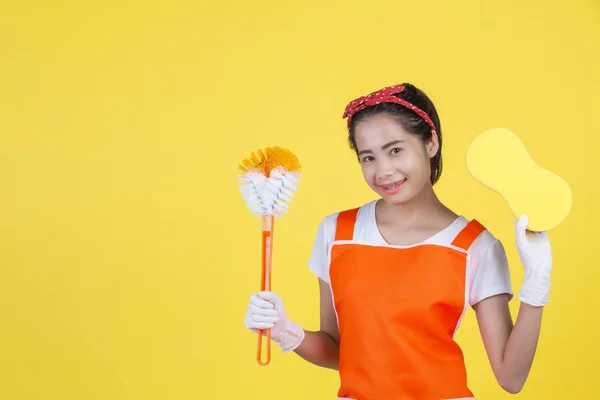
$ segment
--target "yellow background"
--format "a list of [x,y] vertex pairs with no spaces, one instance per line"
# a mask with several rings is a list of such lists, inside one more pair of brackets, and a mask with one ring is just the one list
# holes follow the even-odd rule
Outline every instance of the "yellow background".
[[[523,279],[515,248],[512,217],[504,200],[472,179],[465,166],[466,149],[475,136],[490,127],[504,127],[518,133],[536,163],[562,176],[573,188],[573,207],[568,219],[551,233],[555,261],[553,286],[534,367],[520,399],[596,398],[600,390],[596,364],[600,358],[600,282],[597,205],[600,201],[598,165],[600,86],[600,7],[598,1],[379,1],[306,1],[301,2],[67,1],[2,2],[0,14],[0,400],[225,399],[334,399],[338,375],[273,348],[273,363],[264,369],[255,363],[256,337],[242,325],[248,298],[260,285],[260,224],[248,211],[237,188],[236,166],[251,151],[269,145],[287,146],[299,156],[305,171],[288,215],[276,223],[273,289],[283,296],[290,317],[310,330],[318,327],[317,279],[305,268],[318,223],[326,214],[372,200],[348,145],[341,113],[349,100],[388,85],[410,80],[433,98],[442,118],[445,169],[436,191],[453,210],[481,221],[506,245],[516,292]],[[470,385],[480,400],[509,399],[494,381],[471,310],[458,336],[467,356]]]

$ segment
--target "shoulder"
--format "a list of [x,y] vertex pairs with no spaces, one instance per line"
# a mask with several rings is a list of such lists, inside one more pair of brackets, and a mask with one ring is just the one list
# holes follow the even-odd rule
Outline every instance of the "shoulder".
[[[310,270],[314,272],[322,281],[329,282],[329,251],[335,239],[337,226],[338,216],[346,210],[331,213],[322,218],[318,226],[317,231],[308,265]],[[358,210],[357,216],[357,220],[364,219],[369,212],[369,203],[350,210]]]
[[475,240],[468,251],[470,260],[468,273],[470,284],[470,304],[473,305],[486,298],[499,294],[509,294],[509,301],[513,296],[513,292],[511,284],[511,278],[508,261],[503,243],[491,232],[485,228]]
[[[492,263],[498,265],[503,266],[507,264],[505,250],[502,243],[492,232],[482,225],[483,229],[477,236],[473,238],[473,241],[466,250],[471,260],[471,264],[476,268],[483,263],[488,264]],[[472,221],[461,215],[453,221],[453,223],[441,232],[433,237],[430,241],[445,245],[451,245],[457,237],[467,226]]]
[[[467,251],[472,255],[476,255],[488,251],[488,250],[498,246],[503,246],[499,239],[494,236],[483,224],[483,230],[474,238],[473,242]],[[452,243],[457,236],[463,231],[472,220],[468,219],[464,216],[460,215],[445,229],[437,235],[434,236],[434,241],[446,244]]]
[[333,242],[334,239],[338,221],[340,214],[348,212],[353,214],[356,213],[356,218],[357,226],[360,227],[364,225],[365,221],[368,221],[374,211],[376,201],[372,201],[353,208],[337,211],[327,215],[320,220],[319,226],[319,230],[327,240],[329,242]]
[[482,231],[474,241],[470,249],[468,250],[474,258],[480,258],[487,254],[487,255],[491,255],[497,258],[498,256],[505,257],[504,252],[504,247],[501,241],[489,230],[484,226],[484,228]]

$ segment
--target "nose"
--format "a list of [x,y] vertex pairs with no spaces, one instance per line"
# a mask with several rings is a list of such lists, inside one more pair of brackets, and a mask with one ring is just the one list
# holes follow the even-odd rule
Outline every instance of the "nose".
[[394,171],[393,167],[391,163],[386,161],[382,161],[378,163],[377,168],[377,172],[376,172],[378,180],[383,180],[387,178],[392,175]]

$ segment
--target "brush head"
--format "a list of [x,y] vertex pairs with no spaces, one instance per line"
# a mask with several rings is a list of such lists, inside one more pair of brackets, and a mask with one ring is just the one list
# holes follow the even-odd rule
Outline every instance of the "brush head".
[[249,158],[244,159],[239,166],[238,181],[245,202],[252,213],[258,215],[267,215],[279,217],[288,210],[288,205],[291,201],[295,192],[300,178],[301,166],[296,155],[287,149],[275,146],[259,150],[251,154]]

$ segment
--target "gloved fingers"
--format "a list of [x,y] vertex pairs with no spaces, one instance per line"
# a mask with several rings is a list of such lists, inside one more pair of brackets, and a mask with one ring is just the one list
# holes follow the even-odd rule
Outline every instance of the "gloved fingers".
[[254,322],[264,323],[268,323],[273,324],[279,321],[279,318],[276,316],[266,316],[254,314],[251,315],[251,320]]
[[276,294],[272,292],[268,291],[262,291],[257,294],[257,296],[261,299],[270,303],[274,305],[274,304],[281,303],[281,298]]
[[515,220],[514,219],[515,229],[519,235],[543,236],[546,236],[547,232],[545,231],[532,231],[527,229],[528,225],[528,217],[525,213],[517,220],[519,221]]
[[528,224],[528,217],[526,214],[522,214],[519,219],[518,219],[516,228],[519,234],[524,234],[526,231]]
[[514,220],[515,235],[516,239],[517,246],[522,245],[526,242],[528,230],[527,232],[528,218],[527,214],[523,214],[517,219],[519,220]]
[[250,304],[263,309],[274,309],[274,304],[266,300],[259,297],[259,294],[253,294],[250,299]]
[[252,314],[257,315],[272,317],[277,317],[278,313],[275,309],[271,308],[262,308],[251,303],[249,309]]
[[247,325],[248,329],[271,329],[275,326],[274,325],[273,323],[265,322],[253,322],[255,321],[251,322]]

